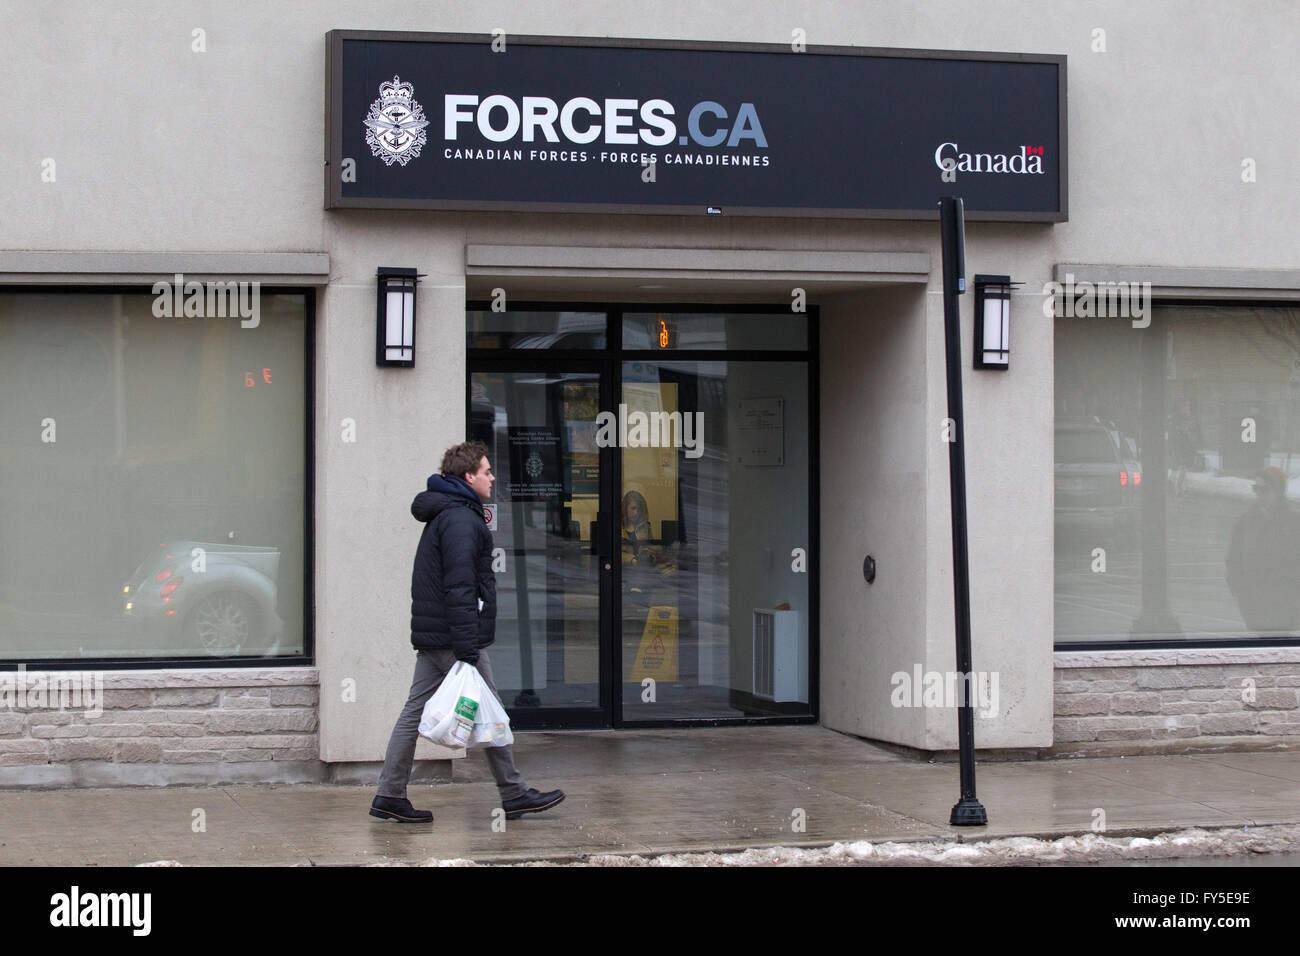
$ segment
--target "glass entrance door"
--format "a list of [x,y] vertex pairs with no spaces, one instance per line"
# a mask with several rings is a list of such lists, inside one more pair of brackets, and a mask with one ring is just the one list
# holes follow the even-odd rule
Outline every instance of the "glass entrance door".
[[[620,450],[620,581],[621,719],[625,723],[751,719],[808,713],[808,577],[798,555],[810,540],[807,504],[810,436],[807,429],[808,385],[806,366],[797,362],[692,360],[683,352],[622,362],[620,404],[627,412],[629,441]],[[640,424],[646,433],[638,440],[635,431]]]
[[492,658],[497,684],[515,725],[523,729],[815,720],[816,527],[811,465],[816,459],[811,335],[805,318],[783,309],[699,312],[679,308],[578,310],[538,303],[498,312],[486,307],[467,309],[469,437],[485,442],[497,477],[494,538],[497,549],[498,618]]
[[602,455],[595,442],[596,421],[602,398],[602,375],[598,369],[551,370],[474,371],[470,377],[470,439],[484,442],[498,480],[495,487],[494,558],[498,593],[496,639],[490,651],[496,684],[516,726],[524,728],[609,726],[611,720],[608,682],[601,679],[609,664],[601,636],[603,603],[608,600],[602,578],[608,577],[609,549],[602,546],[600,518]]

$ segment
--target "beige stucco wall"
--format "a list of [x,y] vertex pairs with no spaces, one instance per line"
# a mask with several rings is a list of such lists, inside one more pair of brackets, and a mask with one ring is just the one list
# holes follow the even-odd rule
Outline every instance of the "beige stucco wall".
[[[824,724],[850,733],[894,741],[923,740],[924,724],[921,710],[889,707],[890,674],[926,660],[927,584],[926,548],[927,422],[925,291],[923,287],[838,296],[821,313],[821,556],[821,711]],[[864,581],[862,565],[868,553],[877,561],[877,578],[872,584]],[[859,491],[869,477],[870,495]]]
[[[966,271],[1008,273],[1027,284],[1014,306],[1012,371],[1004,375],[969,370],[969,318],[964,324],[975,668],[1001,670],[1002,715],[976,723],[981,746],[1046,745],[1051,733],[1051,323],[1040,316],[1037,293],[1057,262],[1268,268],[1300,266],[1293,235],[1300,199],[1286,171],[1295,151],[1278,120],[1300,108],[1300,86],[1276,73],[1300,29],[1300,9],[1285,0],[1256,3],[1247,17],[1212,1],[1049,5],[1036,2],[678,3],[620,0],[562,5],[426,3],[206,4],[162,1],[110,11],[90,2],[3,6],[5,27],[0,247],[11,250],[316,251],[330,254],[331,282],[317,304],[316,634],[321,686],[321,756],[327,760],[378,760],[410,677],[407,581],[417,535],[406,509],[443,447],[462,436],[464,252],[467,243],[927,252],[934,266],[929,290],[856,292],[825,304],[822,501],[849,501],[845,524],[822,522],[822,691],[827,725],[929,749],[954,745],[951,712],[888,708],[888,674],[919,661],[927,670],[953,666],[946,448],[937,438],[944,407],[937,225],[912,223],[614,216],[325,212],[322,193],[325,32],[335,28],[511,33],[787,42],[798,27],[811,43],[1068,54],[1070,222],[1054,226],[970,224]],[[374,269],[380,265],[417,266],[422,272],[418,364],[412,371],[376,369],[372,362]],[[880,580],[866,591],[859,567],[868,549],[882,561]],[[866,432],[871,441],[837,447],[838,427]],[[357,443],[341,442],[341,419],[356,420]],[[1258,182],[1241,182],[1241,161],[1256,160]],[[344,704],[339,687],[355,678],[359,699]],[[57,180],[42,183],[42,161],[55,159]],[[206,53],[192,53],[193,30],[205,30]],[[1093,52],[1096,28],[1105,31],[1106,52]],[[863,419],[867,408],[890,409],[886,417]]]
[[[96,3],[68,1],[32,8],[6,0],[5,95],[0,112],[7,133],[0,203],[7,211],[3,242],[7,248],[327,250],[358,216],[324,212],[322,186],[325,32],[337,28],[483,33],[554,34],[785,43],[799,27],[812,44],[1056,53],[1068,55],[1071,222],[1028,234],[1051,261],[1268,267],[1294,265],[1291,225],[1300,213],[1300,197],[1285,178],[1295,144],[1278,133],[1277,118],[1300,109],[1300,85],[1278,80],[1300,28],[1300,8],[1285,0],[1255,2],[1249,16],[1233,14],[1214,0],[1042,4],[1035,0],[950,3],[886,0],[811,4],[738,1],[710,4],[621,0],[553,6],[504,2],[411,4],[380,0],[362,8],[339,0],[298,4],[141,2],[109,15]],[[888,246],[898,227],[874,223],[670,221],[637,217],[630,231],[670,228],[676,245],[735,241],[741,246],[766,246],[774,232],[813,248]],[[514,232],[634,242],[623,217],[548,215],[477,219],[502,240]],[[390,224],[412,219],[435,232],[465,220],[432,214],[391,217]],[[1245,156],[1257,160],[1258,182],[1242,184],[1240,163]],[[58,182],[41,183],[41,160],[57,160]],[[190,52],[194,29],[205,30],[207,53]],[[1105,29],[1106,53],[1092,52],[1094,29]],[[37,122],[45,108],[58,108],[59,123]]]
[[[897,706],[895,674],[905,674],[910,688],[917,673],[956,671],[948,455],[943,424],[947,414],[940,262],[936,248],[931,285],[833,297],[823,310],[821,396],[821,586],[822,722],[835,729],[932,751],[956,747],[956,711],[950,708]],[[1052,615],[1052,491],[1051,322],[1024,316],[1038,307],[1038,297],[1017,296],[1013,373],[976,372],[971,368],[972,296],[963,296],[963,351],[973,670],[996,674],[996,711],[975,721],[977,746],[1006,748],[1050,745],[1052,720],[1051,653]],[[1033,275],[1042,265],[1016,256],[990,261],[970,236],[968,271]],[[878,563],[875,583],[864,582],[861,564],[868,553]]]
[[[1048,277],[1047,263],[1032,241],[1006,242],[1006,226],[988,224],[967,229],[967,273],[1009,274],[1025,284],[1023,293],[1012,297],[1011,368],[1006,372],[973,370],[973,294],[961,296],[962,359],[973,670],[997,675],[997,714],[976,720],[977,747],[1041,747],[1051,743],[1052,699],[1050,681],[1053,622],[1053,475],[1054,412],[1052,404],[1053,324],[1042,315],[1040,290]],[[925,300],[928,412],[924,450],[927,460],[927,607],[927,670],[956,670],[948,446],[942,439],[941,422],[947,413],[941,276],[936,274]],[[901,741],[925,749],[952,749],[958,744],[955,711],[943,708],[926,708],[923,742]]]

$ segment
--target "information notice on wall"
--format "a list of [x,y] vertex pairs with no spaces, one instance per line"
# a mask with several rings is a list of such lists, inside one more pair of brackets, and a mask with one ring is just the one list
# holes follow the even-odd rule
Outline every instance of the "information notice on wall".
[[510,498],[514,501],[548,501],[563,496],[564,487],[560,470],[560,434],[550,426],[509,426],[508,435],[510,462],[509,485]]
[[742,398],[739,403],[740,415],[737,461],[747,467],[777,467],[784,465],[783,444],[784,433],[783,418],[783,398]]

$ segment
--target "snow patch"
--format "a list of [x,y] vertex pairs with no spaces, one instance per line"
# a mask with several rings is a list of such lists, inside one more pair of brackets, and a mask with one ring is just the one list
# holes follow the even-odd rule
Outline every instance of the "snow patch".
[[[768,847],[729,853],[710,852],[666,854],[647,858],[639,855],[599,854],[578,862],[561,863],[538,861],[515,865],[535,866],[664,867],[709,866],[944,865],[969,866],[1095,863],[1204,857],[1224,857],[1300,850],[1300,825],[1208,830],[1192,828],[1152,837],[1109,837],[1094,833],[1065,836],[1051,841],[1021,836],[970,842],[942,841],[837,843],[822,848]],[[466,861],[444,861],[430,865],[473,865]]]

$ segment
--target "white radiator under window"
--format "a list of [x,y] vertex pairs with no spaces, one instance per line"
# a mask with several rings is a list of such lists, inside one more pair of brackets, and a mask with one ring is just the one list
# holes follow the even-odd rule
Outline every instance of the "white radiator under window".
[[764,609],[753,609],[753,692],[756,697],[777,702],[807,702],[807,649],[799,634],[799,612]]

